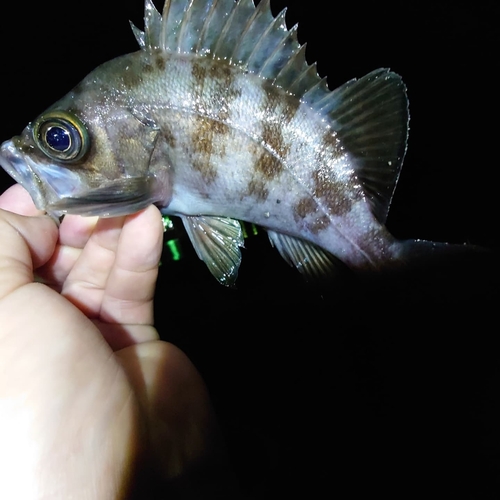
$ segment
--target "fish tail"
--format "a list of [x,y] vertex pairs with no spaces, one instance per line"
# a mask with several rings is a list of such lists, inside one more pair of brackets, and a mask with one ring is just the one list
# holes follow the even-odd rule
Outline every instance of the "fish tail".
[[484,247],[470,244],[453,244],[420,240],[405,240],[397,242],[392,262],[398,266],[408,266],[418,268],[425,266],[447,267],[462,263],[471,263],[484,257],[488,257],[492,255],[492,251]]
[[[406,310],[408,303],[421,304],[424,312],[435,306],[441,307],[444,303],[463,304],[467,308],[489,296],[496,296],[500,277],[498,251],[470,244],[451,244],[420,240],[394,241],[389,250],[392,254],[390,258],[382,260],[379,266],[357,274],[356,290],[363,290],[359,296],[368,298],[381,297],[390,302],[395,309]],[[461,314],[458,309],[455,314]]]

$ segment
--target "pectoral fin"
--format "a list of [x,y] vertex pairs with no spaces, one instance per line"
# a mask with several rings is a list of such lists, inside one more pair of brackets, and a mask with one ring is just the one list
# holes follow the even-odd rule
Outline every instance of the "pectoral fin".
[[207,266],[214,277],[223,285],[232,286],[236,280],[241,260],[240,247],[244,246],[243,234],[239,221],[230,218],[202,216],[182,216],[181,218],[188,235],[198,256]]
[[306,279],[317,282],[336,274],[340,267],[344,268],[344,265],[332,255],[319,247],[309,242],[269,230],[268,235],[272,245],[277,249],[280,254],[289,265],[296,267],[301,274],[303,274]]

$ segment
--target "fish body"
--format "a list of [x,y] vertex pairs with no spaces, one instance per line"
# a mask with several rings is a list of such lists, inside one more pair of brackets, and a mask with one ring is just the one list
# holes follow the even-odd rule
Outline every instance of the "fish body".
[[[240,263],[243,240],[239,219],[266,227],[272,243],[287,261],[309,277],[333,271],[339,261],[354,269],[372,269],[404,259],[411,244],[394,240],[384,225],[406,149],[409,117],[406,90],[400,76],[382,68],[330,92],[313,65],[307,65],[294,28],[286,28],[284,11],[274,19],[267,0],[255,7],[251,0],[167,0],[162,15],[146,0],[144,32],[132,27],[142,50],[105,63],[88,75],[78,86],[27,126],[21,135],[1,145],[0,164],[29,191],[37,207],[57,216],[67,213],[86,215],[113,216],[132,213],[154,202],[166,214],[181,217],[196,251],[220,283],[234,284]],[[423,243],[424,248],[436,248],[435,244]]]

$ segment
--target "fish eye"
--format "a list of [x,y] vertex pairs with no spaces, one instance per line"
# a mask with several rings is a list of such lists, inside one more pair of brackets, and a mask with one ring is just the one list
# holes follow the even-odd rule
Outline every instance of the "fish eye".
[[75,161],[80,159],[84,156],[88,149],[88,135],[86,127],[83,124],[76,116],[66,111],[56,110],[41,115],[36,121],[33,127],[33,136],[36,143],[41,150],[49,157],[56,160],[67,161]]

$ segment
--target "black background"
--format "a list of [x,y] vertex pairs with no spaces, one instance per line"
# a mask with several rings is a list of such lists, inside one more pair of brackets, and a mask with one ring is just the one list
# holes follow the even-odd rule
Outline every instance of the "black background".
[[[498,331],[498,180],[498,17],[494,2],[431,2],[371,3],[275,0],[274,13],[289,5],[287,20],[299,23],[299,41],[308,43],[307,56],[328,79],[331,88],[382,66],[401,74],[408,88],[411,115],[409,148],[387,224],[394,236],[480,245],[494,252],[418,264],[404,272],[372,278],[346,276],[321,292],[305,285],[300,275],[284,263],[262,234],[248,238],[236,290],[229,290],[216,283],[194,253],[178,225],[184,256],[180,262],[163,261],[157,292],[157,325],[162,337],[177,344],[189,355],[206,380],[224,431],[241,488],[250,499],[272,494],[285,497],[293,493],[347,499],[375,493],[386,498],[500,498],[500,383],[497,343]],[[81,2],[9,2],[0,8],[0,142],[11,137],[100,63],[137,48],[127,20],[142,26],[142,0],[88,0]],[[0,177],[1,192],[12,182],[2,170]]]

